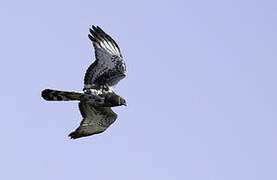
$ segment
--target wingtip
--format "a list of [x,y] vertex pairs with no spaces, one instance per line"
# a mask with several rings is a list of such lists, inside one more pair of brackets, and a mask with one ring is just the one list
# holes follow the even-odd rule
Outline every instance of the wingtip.
[[72,132],[68,135],[70,138],[71,139],[76,139],[80,137],[76,131]]
[[98,34],[104,36],[107,34],[98,26],[96,26],[92,25],[92,29],[90,29],[91,34],[93,30],[93,34],[94,33]]
[[97,28],[97,29],[101,31],[101,32],[105,32],[101,29],[103,28],[100,28],[98,25]]
[[92,25],[92,28],[94,31],[97,30],[98,26]]
[[[95,26],[91,26],[93,27],[89,29],[89,33],[91,33],[88,35],[92,37],[95,42],[96,40],[101,38],[100,37],[98,33],[98,31]],[[88,38],[92,39],[90,37]]]
[[[90,34],[89,38],[95,43],[102,41],[110,41],[108,42],[112,43],[113,48],[115,48],[115,51],[119,51],[117,53],[122,57],[120,49],[116,42],[103,30],[98,26],[92,25],[90,29],[89,30]],[[91,35],[92,37],[92,38],[90,37]]]
[[93,32],[93,29],[90,28],[89,31],[92,35]]
[[90,34],[88,34],[88,38],[92,41],[94,41],[92,42],[96,41],[94,37]]

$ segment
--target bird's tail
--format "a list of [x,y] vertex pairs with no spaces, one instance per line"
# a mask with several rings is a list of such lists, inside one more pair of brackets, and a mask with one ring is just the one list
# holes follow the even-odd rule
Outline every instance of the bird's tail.
[[45,100],[50,101],[67,101],[80,100],[82,93],[76,92],[59,91],[57,90],[46,89],[42,91],[41,95]]

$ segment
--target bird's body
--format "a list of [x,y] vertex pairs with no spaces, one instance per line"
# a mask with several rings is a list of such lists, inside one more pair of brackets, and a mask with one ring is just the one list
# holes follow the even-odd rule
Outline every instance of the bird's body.
[[118,95],[111,89],[107,87],[106,88],[101,86],[101,88],[92,87],[90,88],[84,88],[83,92],[78,92],[70,91],[72,92],[67,91],[63,91],[48,89],[43,90],[42,92],[42,96],[45,100],[52,101],[85,101],[92,105],[96,107],[113,107],[117,106],[126,105],[126,104],[125,100]]
[[45,100],[52,101],[79,101],[79,109],[83,118],[83,120],[78,128],[73,132],[68,135],[74,139],[82,137],[100,133],[106,130],[115,120],[117,116],[110,108],[116,106],[126,105],[126,101],[114,92],[113,87],[122,79],[126,76],[126,66],[121,54],[118,46],[115,41],[100,28],[93,26],[91,27],[89,37],[93,44],[95,51],[96,60],[90,65],[85,74],[83,91],[79,92],[71,91],[73,92],[47,89],[42,91],[42,96]]

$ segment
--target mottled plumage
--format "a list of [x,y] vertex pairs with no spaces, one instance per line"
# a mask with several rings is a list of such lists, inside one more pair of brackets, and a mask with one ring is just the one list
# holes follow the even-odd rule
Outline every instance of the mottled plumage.
[[92,29],[90,29],[90,34],[88,35],[90,39],[93,43],[95,50],[96,61],[89,67],[86,73],[84,78],[85,88],[89,88],[93,85],[106,85],[110,87],[115,85],[122,79],[126,76],[126,66],[124,62],[119,48],[115,41],[100,28],[98,27],[92,26]]
[[83,118],[81,122],[79,127],[73,132],[69,134],[70,137],[74,139],[82,137],[100,133],[104,131],[115,121],[117,117],[116,113],[113,112],[110,107],[95,107],[88,103],[82,100],[79,104],[79,109]]
[[90,65],[85,74],[84,81],[84,87],[82,92],[68,91],[63,91],[47,89],[42,91],[42,96],[45,100],[52,101],[79,101],[79,109],[83,118],[83,119],[79,127],[73,132],[68,135],[74,139],[82,137],[100,133],[104,131],[116,120],[117,116],[110,108],[116,106],[126,105],[126,101],[114,92],[113,87],[122,79],[126,76],[126,66],[123,60],[119,47],[114,40],[99,27],[93,25],[88,36],[94,47],[96,60]]

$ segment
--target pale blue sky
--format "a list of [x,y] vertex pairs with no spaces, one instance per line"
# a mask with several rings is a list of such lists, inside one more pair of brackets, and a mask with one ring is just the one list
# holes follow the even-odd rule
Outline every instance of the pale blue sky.
[[[70,0],[56,1],[52,0],[44,1],[0,1],[1,37],[0,70],[1,90],[1,118],[0,179],[12,179],[45,180],[53,179],[66,180],[87,179],[108,180],[112,179],[125,180],[172,180],[277,180],[277,174],[277,122],[276,68],[277,46],[277,1],[242,0],[148,1],[76,1]],[[41,99],[40,93],[43,88],[52,88],[66,90],[82,90],[84,72],[94,59],[93,49],[87,36],[89,27],[93,24],[98,25],[113,37],[119,44],[127,65],[128,76],[117,85],[117,93],[127,99],[128,107],[113,108],[118,114],[118,120],[104,133],[86,138],[71,141],[67,135],[79,125],[81,119],[76,102],[46,102]]]

